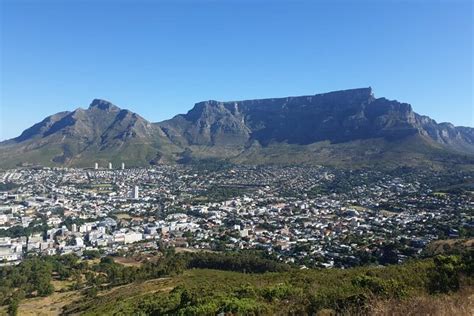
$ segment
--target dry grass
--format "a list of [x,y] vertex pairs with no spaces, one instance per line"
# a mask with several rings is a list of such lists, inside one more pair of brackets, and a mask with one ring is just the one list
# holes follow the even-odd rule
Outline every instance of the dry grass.
[[398,300],[380,301],[376,301],[372,303],[369,312],[370,315],[379,316],[385,315],[398,316],[416,316],[420,315],[441,316],[469,316],[474,315],[474,288],[466,288],[459,292],[449,295],[427,296],[422,296],[408,299],[402,301]]
[[113,259],[116,263],[121,264],[125,266],[135,267],[139,267],[143,265],[143,263],[139,260],[136,259],[138,258],[126,257],[114,257],[114,259]]
[[70,280],[65,281],[61,280],[54,280],[50,282],[54,287],[55,291],[60,291],[65,290],[71,287],[72,286],[74,282]]
[[204,252],[212,253],[216,252],[211,250],[205,249],[201,249],[189,248],[179,247],[175,247],[175,252],[178,253],[186,253],[186,252],[191,253],[195,253]]
[[427,246],[426,252],[432,255],[436,255],[440,254],[451,253],[456,250],[461,251],[474,249],[474,238],[467,239],[458,239],[440,240],[434,241]]
[[[61,315],[63,307],[71,303],[81,297],[80,291],[75,291],[59,292],[65,289],[73,283],[70,281],[52,281],[56,292],[47,297],[28,298],[21,301],[18,311],[18,315],[37,316],[48,315]],[[2,306],[0,309],[0,316],[7,315],[7,306]]]
[[99,296],[111,296],[120,297],[121,299],[125,299],[131,296],[130,293],[132,293],[135,295],[153,293],[161,291],[171,291],[175,284],[173,279],[165,277],[166,278],[161,278],[153,279],[138,283],[133,283],[114,287],[108,290],[102,291],[99,294]]
[[27,299],[23,300],[20,304],[18,312],[18,315],[27,315],[25,316],[34,315],[61,315],[63,307],[71,303],[79,298],[80,294],[76,291],[71,291],[62,293],[56,292],[51,295],[47,297],[42,297]]

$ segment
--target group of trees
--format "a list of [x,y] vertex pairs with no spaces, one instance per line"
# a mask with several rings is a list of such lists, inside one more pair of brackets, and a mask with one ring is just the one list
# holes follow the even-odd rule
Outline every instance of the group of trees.
[[115,262],[112,257],[106,257],[102,258],[99,264],[93,266],[91,271],[86,274],[87,286],[113,286],[151,279],[174,275],[182,273],[186,267],[186,260],[181,256],[174,254],[165,254],[161,259],[156,262],[147,262],[138,267],[126,266]]
[[9,191],[17,188],[21,185],[11,182],[1,182],[0,185],[0,191]]
[[[105,257],[97,264],[89,264],[87,260],[83,260],[73,254],[58,256],[34,256],[27,258],[17,266],[8,266],[0,267],[0,305],[9,305],[10,314],[15,314],[18,305],[21,300],[28,297],[47,296],[54,292],[53,279],[60,280],[68,280],[72,281],[71,289],[77,290],[84,289],[88,296],[93,296],[99,288],[122,284],[181,273],[186,267],[186,261],[173,253],[166,253],[161,259],[154,263],[146,263],[139,267],[129,267],[117,263],[110,257]],[[84,253],[84,258],[95,259],[101,255],[96,251],[88,251]]]
[[16,238],[26,236],[30,236],[34,233],[44,233],[47,231],[48,227],[46,221],[42,219],[38,219],[30,223],[28,227],[24,227],[20,225],[13,226],[7,229],[4,229],[0,230],[0,237],[7,237]]
[[[199,268],[217,269],[253,273],[288,271],[289,266],[264,257],[256,253],[185,253],[178,254],[169,248],[158,260],[151,262],[146,262],[139,266],[126,266],[115,262],[113,257],[103,257],[100,262],[92,265],[87,260],[83,260],[72,254],[60,256],[42,256],[26,258],[19,266],[6,266],[0,268],[0,305],[10,304],[15,306],[22,298],[37,296],[47,296],[55,290],[52,284],[53,277],[58,280],[73,280],[72,289],[86,289],[91,296],[97,289],[130,283],[132,282],[180,274],[186,269]],[[96,259],[100,257],[100,253],[96,251],[87,251],[82,255],[87,259]]]
[[215,185],[208,188],[204,195],[207,201],[212,202],[219,202],[227,200],[244,195],[247,191],[247,189],[239,187],[227,186],[221,186]]
[[280,272],[290,270],[290,266],[286,264],[282,263],[263,257],[257,253],[253,252],[233,253],[222,253],[200,252],[199,253],[189,254],[186,256],[187,268],[200,268],[224,270],[248,273]]
[[429,277],[428,288],[431,293],[447,293],[459,290],[461,283],[463,277],[472,278],[474,275],[474,251],[465,252],[460,255],[441,255],[434,257],[434,267],[431,268],[429,272]]
[[47,296],[54,292],[54,288],[51,283],[53,270],[53,263],[48,260],[43,260],[39,258],[32,258],[27,260],[18,266],[12,267],[4,267],[0,268],[0,305],[8,304],[9,306],[8,310],[10,314],[16,314],[19,302],[25,297],[38,296]]

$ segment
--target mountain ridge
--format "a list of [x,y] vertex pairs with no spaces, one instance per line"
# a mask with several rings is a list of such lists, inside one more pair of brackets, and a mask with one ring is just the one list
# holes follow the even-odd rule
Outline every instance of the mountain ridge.
[[[290,147],[294,157],[285,158],[288,163],[328,163],[330,159],[317,151],[332,152],[336,163],[345,149],[354,156],[352,160],[369,163],[378,157],[372,153],[383,151],[385,157],[389,157],[391,142],[403,144],[412,141],[419,144],[420,148],[412,147],[412,155],[420,158],[420,164],[426,161],[437,161],[429,155],[441,155],[466,156],[469,165],[474,152],[474,128],[458,126],[446,122],[438,123],[427,116],[414,112],[410,104],[384,98],[376,98],[371,87],[336,91],[312,95],[224,102],[213,100],[198,102],[186,114],[179,114],[168,120],[152,123],[136,113],[121,108],[106,100],[94,99],[87,109],[79,108],[75,110],[56,113],[27,129],[17,137],[0,143],[2,166],[25,164],[88,166],[94,161],[118,163],[124,161],[131,165],[141,166],[159,163],[172,163],[204,159],[216,159],[246,163],[268,162],[267,154],[275,157],[274,162],[287,155]],[[356,148],[355,143],[363,147],[360,151]]]

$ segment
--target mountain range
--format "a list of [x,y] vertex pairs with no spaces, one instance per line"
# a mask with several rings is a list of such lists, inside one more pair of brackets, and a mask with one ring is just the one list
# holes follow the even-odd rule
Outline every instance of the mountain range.
[[105,100],[94,99],[88,108],[54,114],[25,130],[20,136],[0,143],[0,167],[11,167],[29,165],[91,167],[96,161],[104,167],[109,161],[117,165],[122,161],[128,166],[144,166],[165,163],[185,163],[206,160],[223,160],[238,163],[263,164],[323,164],[345,166],[444,166],[474,164],[474,127],[457,127],[449,123],[439,123],[428,117],[415,113],[410,104],[375,97],[371,88],[359,88],[306,96],[223,102],[212,100],[198,103],[189,111],[162,122],[153,123],[130,111],[120,108]]

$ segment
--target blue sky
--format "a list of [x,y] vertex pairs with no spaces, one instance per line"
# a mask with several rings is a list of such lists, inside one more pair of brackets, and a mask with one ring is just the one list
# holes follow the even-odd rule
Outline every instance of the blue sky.
[[471,1],[249,1],[242,0],[228,1],[40,1],[0,0],[1,24],[0,140],[20,135],[21,131],[53,113],[87,106],[93,98],[104,98],[120,106],[137,112],[150,121],[159,121],[187,111],[197,102],[210,99],[231,100],[311,94],[351,88],[372,86],[376,95],[411,103],[416,111],[440,121],[450,121],[458,125],[474,126],[473,81],[473,6]]

